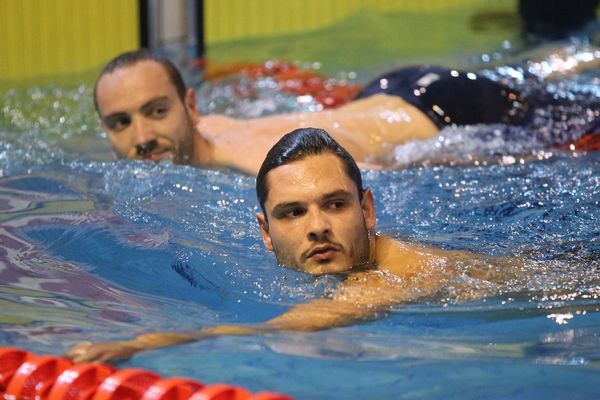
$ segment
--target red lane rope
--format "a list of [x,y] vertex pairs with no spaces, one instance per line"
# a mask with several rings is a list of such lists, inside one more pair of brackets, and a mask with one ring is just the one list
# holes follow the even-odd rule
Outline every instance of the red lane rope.
[[596,151],[600,151],[600,130],[595,132],[587,133],[577,140],[572,142],[566,143],[562,146],[573,151],[590,152]]
[[359,84],[347,83],[332,79],[315,71],[304,69],[291,62],[285,61],[269,61],[263,64],[257,64],[246,62],[236,62],[220,64],[215,64],[202,60],[197,60],[194,65],[204,67],[204,79],[211,81],[217,81],[231,76],[240,75],[253,79],[258,79],[264,77],[271,77],[277,82],[279,91],[299,96],[309,95],[326,109],[338,107],[351,101],[363,86]]
[[279,393],[261,392],[254,394],[244,388],[222,384],[205,385],[195,380],[179,377],[163,378],[155,373],[144,369],[132,368],[117,370],[109,365],[101,363],[89,363],[75,364],[68,358],[50,355],[37,355],[18,348],[0,347],[0,398],[8,400],[26,400],[30,399],[49,400],[219,400],[294,400],[290,397]]

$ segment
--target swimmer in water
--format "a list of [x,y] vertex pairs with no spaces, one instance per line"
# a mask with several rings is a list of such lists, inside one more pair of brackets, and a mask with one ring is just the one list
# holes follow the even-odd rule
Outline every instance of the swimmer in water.
[[354,101],[336,109],[314,112],[301,112],[242,120],[220,115],[199,116],[194,90],[186,87],[178,70],[169,60],[159,57],[145,50],[138,50],[119,55],[104,67],[95,85],[94,100],[101,124],[106,131],[112,148],[118,157],[156,161],[169,160],[178,164],[188,164],[200,167],[227,167],[255,175],[266,153],[281,137],[283,132],[310,126],[325,129],[356,159],[361,167],[384,168],[388,166],[395,146],[411,141],[435,137],[444,126],[455,124],[497,123],[518,124],[527,113],[527,105],[518,92],[496,82],[473,74],[435,67],[414,67],[404,68],[383,76],[366,86]]
[[[257,176],[256,191],[262,210],[257,216],[264,246],[275,253],[278,264],[314,275],[337,274],[345,277],[331,297],[313,300],[293,307],[277,317],[263,323],[206,327],[193,332],[158,332],[145,334],[129,340],[105,343],[80,342],[67,352],[75,362],[96,360],[105,361],[126,358],[140,351],[227,335],[244,335],[291,331],[315,331],[348,325],[381,317],[393,307],[406,302],[435,295],[441,288],[450,286],[461,293],[462,298],[471,298],[494,293],[491,282],[524,281],[522,264],[513,259],[494,258],[461,251],[451,251],[403,242],[375,233],[376,217],[372,190],[363,188],[360,170],[350,154],[322,129],[302,128],[283,136],[268,153]],[[489,284],[461,289],[461,284],[483,281]],[[453,279],[460,275],[468,279]]]

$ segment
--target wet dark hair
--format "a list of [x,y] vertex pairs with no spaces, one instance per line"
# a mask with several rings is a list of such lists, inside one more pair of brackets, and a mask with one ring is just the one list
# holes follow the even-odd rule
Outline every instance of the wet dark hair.
[[264,214],[265,211],[264,205],[267,199],[269,189],[266,178],[269,171],[280,166],[304,159],[305,157],[327,153],[335,155],[341,159],[348,177],[354,182],[361,201],[363,196],[362,180],[360,170],[352,156],[323,129],[313,128],[299,128],[283,136],[269,151],[259,170],[256,180],[256,190],[259,203]]
[[165,68],[170,80],[175,87],[179,97],[183,102],[185,99],[186,87],[181,74],[175,65],[168,59],[158,55],[146,49],[139,49],[120,54],[105,65],[98,77],[94,86],[93,100],[96,111],[99,112],[97,100],[97,86],[100,79],[105,75],[111,73],[117,69],[133,65],[142,61],[154,61],[160,64]]

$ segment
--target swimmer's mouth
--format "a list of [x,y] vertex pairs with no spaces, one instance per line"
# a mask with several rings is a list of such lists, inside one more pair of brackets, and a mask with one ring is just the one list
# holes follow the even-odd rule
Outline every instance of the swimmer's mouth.
[[172,153],[170,151],[166,150],[161,150],[163,151],[157,151],[147,154],[144,155],[140,158],[146,161],[160,162],[165,161],[172,161],[173,157]]
[[306,257],[308,259],[312,259],[319,262],[327,261],[334,257],[339,250],[340,250],[338,246],[332,245],[326,245],[320,246],[315,248],[308,253]]

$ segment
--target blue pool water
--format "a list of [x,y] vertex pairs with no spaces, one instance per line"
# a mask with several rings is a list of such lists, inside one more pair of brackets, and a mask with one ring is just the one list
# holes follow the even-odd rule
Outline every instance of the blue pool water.
[[[377,321],[315,333],[290,333],[251,337],[226,337],[139,354],[119,366],[150,368],[165,376],[184,375],[206,383],[223,382],[244,386],[253,391],[276,390],[303,399],[447,398],[452,399],[558,398],[587,399],[600,397],[600,211],[600,153],[575,153],[547,149],[549,135],[562,124],[549,118],[534,131],[517,131],[522,140],[511,140],[502,126],[449,129],[439,139],[412,144],[396,150],[397,171],[365,171],[365,183],[375,191],[379,230],[395,237],[447,248],[523,258],[531,277],[526,283],[495,285],[496,296],[459,302],[450,289],[427,301],[399,306]],[[338,281],[335,277],[312,277],[278,267],[272,255],[263,249],[255,219],[254,179],[236,173],[127,161],[113,161],[101,133],[96,128],[87,86],[71,88],[41,88],[11,91],[3,97],[0,162],[0,343],[38,352],[60,354],[80,340],[117,340],[154,330],[189,330],[214,324],[264,321],[294,304],[330,294]],[[549,92],[578,100],[563,108],[565,126],[578,127],[578,110],[599,111],[595,106],[599,76],[593,72],[544,86]],[[454,165],[425,161],[424,154]],[[506,70],[496,68],[488,73],[506,76]],[[580,135],[575,128],[563,134]]]

